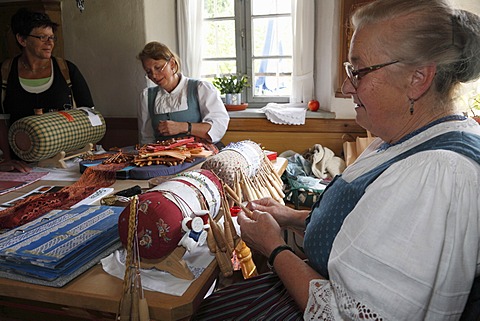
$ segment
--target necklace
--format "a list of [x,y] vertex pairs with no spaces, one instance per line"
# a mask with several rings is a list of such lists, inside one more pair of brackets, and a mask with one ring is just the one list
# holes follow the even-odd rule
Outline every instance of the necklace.
[[21,63],[24,68],[25,69],[31,71],[33,73],[35,73],[40,70],[44,70],[50,67],[50,59],[46,65],[42,66],[37,69],[32,69],[29,64],[28,64],[22,59],[21,58]]
[[391,144],[384,142],[377,150],[377,152],[383,151],[393,146],[398,145],[413,137],[430,128],[440,123],[451,121],[463,121],[467,119],[467,117],[462,115],[449,115],[444,117],[443,117],[436,120],[406,135],[397,142],[392,144]]

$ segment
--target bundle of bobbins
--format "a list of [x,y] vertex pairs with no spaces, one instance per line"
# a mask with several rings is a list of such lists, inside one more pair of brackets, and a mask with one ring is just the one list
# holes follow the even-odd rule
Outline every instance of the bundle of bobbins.
[[[181,173],[172,177],[138,196],[136,228],[136,234],[139,256],[142,260],[141,264],[142,268],[150,268],[154,267],[168,272],[177,277],[190,280],[195,277],[183,260],[183,255],[188,251],[194,251],[198,246],[202,246],[207,243],[209,249],[215,256],[223,275],[227,277],[233,275],[232,256],[241,240],[236,232],[223,188],[224,184],[213,172],[203,169]],[[256,268],[251,259],[250,250],[241,245],[237,250],[241,250],[240,256],[244,259],[242,269],[245,269],[244,275],[255,275]],[[127,241],[128,231],[128,218],[129,212],[126,208],[120,216],[118,225],[121,242],[125,245]],[[223,215],[223,224],[218,222]]]
[[238,142],[229,144],[216,155],[212,156],[202,164],[202,168],[210,170],[218,176],[238,197],[240,202],[251,201],[266,197],[271,197],[284,205],[283,182],[271,163],[258,143],[248,140]]

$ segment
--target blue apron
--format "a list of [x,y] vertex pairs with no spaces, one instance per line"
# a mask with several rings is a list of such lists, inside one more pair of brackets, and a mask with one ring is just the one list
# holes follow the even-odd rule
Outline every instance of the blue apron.
[[148,108],[156,141],[161,141],[182,136],[186,134],[180,134],[172,136],[163,136],[158,133],[157,128],[159,121],[166,120],[172,120],[178,122],[185,122],[198,123],[202,121],[198,98],[198,91],[197,89],[199,81],[197,80],[189,79],[187,83],[187,103],[188,109],[171,113],[157,114],[154,113],[154,109],[155,99],[159,89],[159,86],[148,88]]
[[307,225],[304,240],[304,249],[310,265],[323,276],[328,279],[328,261],[334,240],[341,227],[346,216],[351,212],[363,195],[367,187],[388,168],[395,163],[421,151],[434,150],[448,150],[456,152],[470,158],[480,164],[480,136],[463,132],[456,131],[443,134],[433,138],[391,159],[359,177],[349,183],[342,179],[340,174],[334,178],[334,179],[327,187],[313,207],[312,211],[305,221]]

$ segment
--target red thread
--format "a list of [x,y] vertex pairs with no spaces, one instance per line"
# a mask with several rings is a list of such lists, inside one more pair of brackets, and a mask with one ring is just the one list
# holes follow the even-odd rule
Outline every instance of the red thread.
[[234,206],[230,208],[230,212],[232,217],[236,217],[241,210],[242,209],[238,206]]

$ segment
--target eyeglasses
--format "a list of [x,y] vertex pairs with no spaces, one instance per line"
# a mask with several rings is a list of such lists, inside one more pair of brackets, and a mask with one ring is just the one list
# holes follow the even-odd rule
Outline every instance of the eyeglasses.
[[170,59],[168,59],[163,66],[163,67],[159,68],[161,67],[155,66],[153,67],[153,71],[152,70],[148,70],[146,73],[148,77],[152,76],[153,72],[159,73],[163,71],[166,67],[170,61]]
[[29,34],[28,36],[36,38],[45,43],[49,41],[57,42],[57,37],[55,35],[49,36],[43,35],[39,36],[35,35],[31,35]]
[[357,70],[354,69],[353,65],[349,62],[344,62],[344,65],[347,76],[355,89],[357,89],[361,78],[368,74],[369,73],[380,69],[389,65],[394,64],[399,62],[399,60],[394,61],[381,64],[371,66]]

